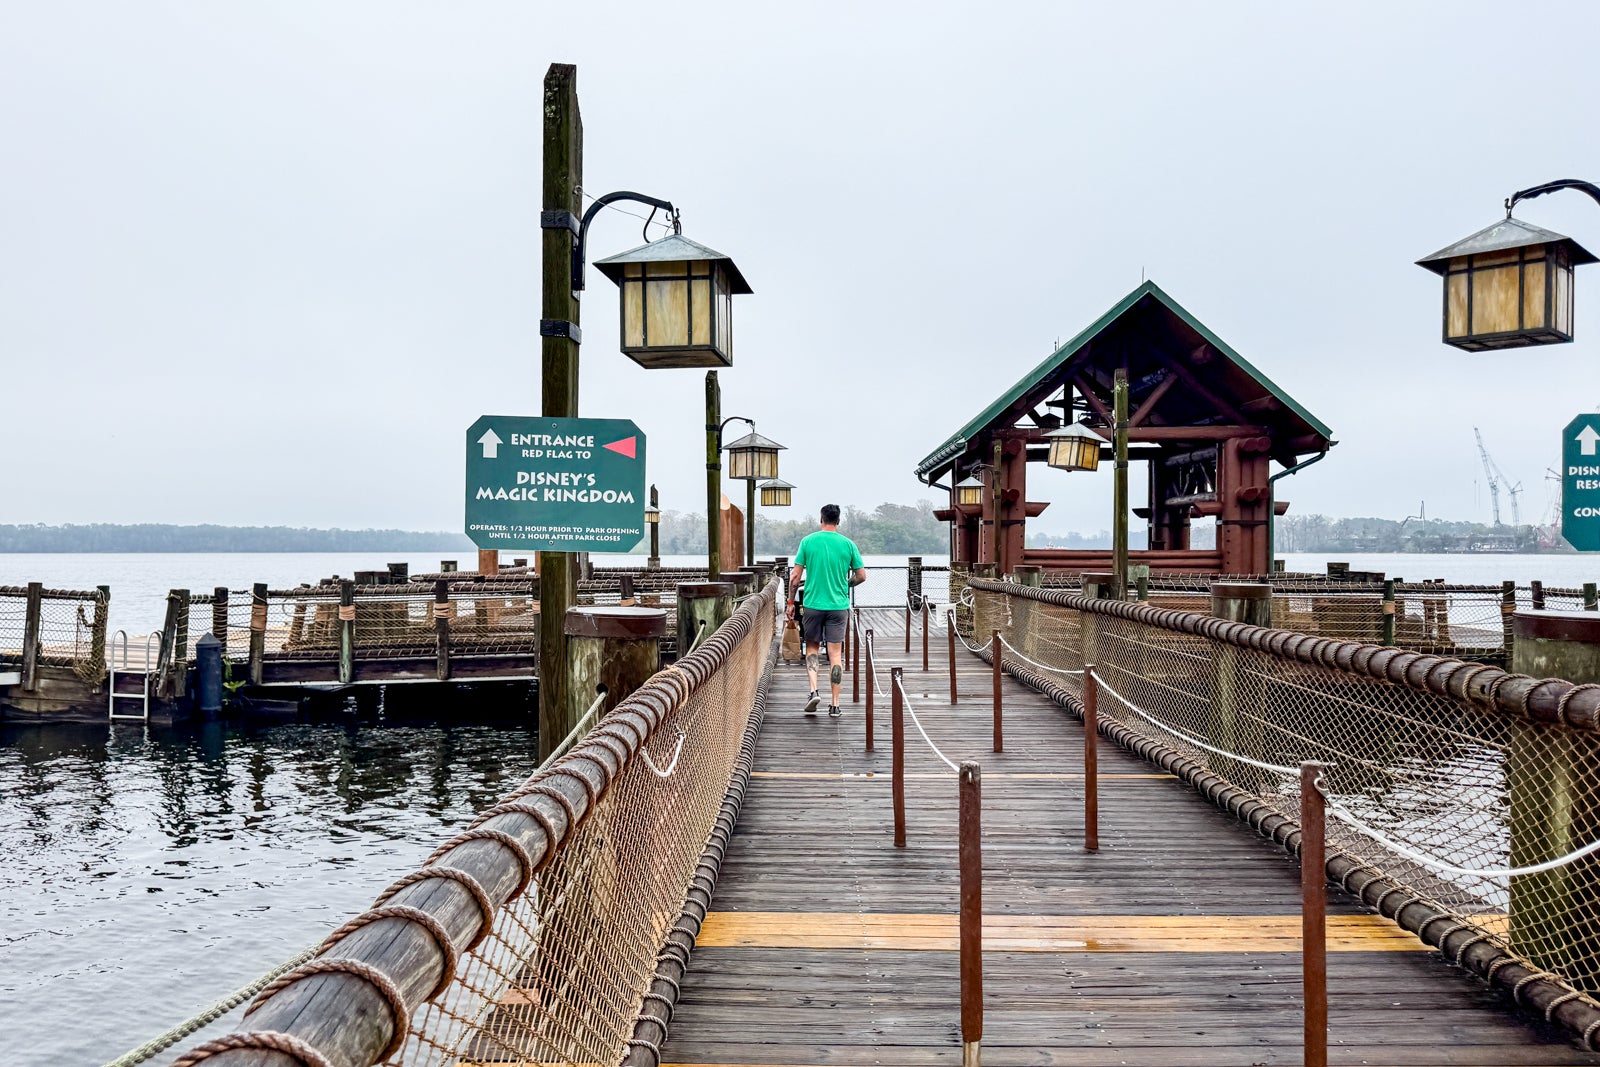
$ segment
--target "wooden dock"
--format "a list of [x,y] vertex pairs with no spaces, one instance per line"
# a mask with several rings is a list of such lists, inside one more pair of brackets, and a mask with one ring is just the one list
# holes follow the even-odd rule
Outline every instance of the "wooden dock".
[[[1102,741],[1099,853],[1082,849],[1082,730],[1075,720],[1007,675],[1003,683],[1005,753],[991,753],[991,670],[982,660],[958,650],[961,702],[951,708],[943,635],[934,635],[931,672],[922,673],[920,643],[906,656],[899,612],[873,612],[882,687],[893,664],[905,667],[905,687],[927,731],[952,759],[982,761],[985,937],[983,1058],[986,1063],[1235,1067],[1301,1063],[1299,872],[1296,862],[1166,774]],[[892,845],[889,697],[878,702],[876,752],[863,753],[863,704],[849,704],[842,720],[800,714],[807,685],[802,667],[779,666],[740,819],[674,1015],[662,1062],[679,1065],[960,1064],[957,950],[956,780],[906,721],[908,847]],[[1544,1065],[1600,1063],[1399,929],[1329,888],[1330,1062],[1343,1065]]]

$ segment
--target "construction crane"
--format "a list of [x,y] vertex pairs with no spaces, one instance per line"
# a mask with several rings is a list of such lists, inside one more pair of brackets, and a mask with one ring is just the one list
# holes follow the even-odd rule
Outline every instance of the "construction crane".
[[1514,483],[1504,474],[1487,450],[1479,429],[1474,427],[1477,444],[1490,493],[1494,524],[1497,528],[1503,525],[1501,516],[1499,496],[1501,484],[1504,483],[1509,497],[1512,522],[1514,528],[1520,526],[1519,499],[1522,489],[1520,482]]

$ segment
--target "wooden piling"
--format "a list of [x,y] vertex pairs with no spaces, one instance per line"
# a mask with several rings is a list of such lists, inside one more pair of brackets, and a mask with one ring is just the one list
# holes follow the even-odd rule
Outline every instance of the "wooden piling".
[[1084,765],[1085,787],[1084,823],[1084,847],[1086,851],[1098,851],[1098,684],[1093,663],[1086,663],[1084,670],[1083,706],[1084,710]]
[[247,674],[251,685],[259,686],[263,684],[264,666],[265,634],[267,626],[267,583],[255,583],[252,587]]
[[1302,934],[1304,1057],[1305,1067],[1327,1067],[1327,1033],[1328,1021],[1326,959],[1326,894],[1325,805],[1318,783],[1325,764],[1309,762],[1301,764],[1300,860],[1302,887]]
[[576,727],[603,688],[606,696],[598,714],[603,715],[629,696],[660,668],[660,642],[667,632],[667,613],[664,609],[639,607],[580,606],[569,609],[565,622],[569,668],[568,704],[566,717],[568,734]]
[[449,596],[449,582],[445,579],[439,579],[434,582],[434,600],[432,608],[436,643],[436,678],[440,681],[447,681],[450,676],[450,623],[452,614]]
[[1394,646],[1396,639],[1396,608],[1395,581],[1391,579],[1386,579],[1383,585],[1382,621],[1381,644],[1388,646]]
[[355,629],[356,609],[354,601],[354,582],[347,579],[340,582],[340,597],[338,613],[339,627],[339,650],[338,681],[343,684],[349,684],[355,680]]
[[890,671],[891,677],[891,703],[892,755],[891,766],[894,833],[894,846],[906,847],[906,818],[905,809],[903,692],[901,681],[902,667],[892,667]]
[[41,582],[29,582],[26,588],[25,612],[22,654],[22,687],[25,692],[36,691],[38,683],[38,662],[40,654],[42,619],[43,586]]
[[995,753],[1003,751],[1002,726],[1002,690],[1003,668],[1003,647],[999,630],[993,630],[991,641],[993,703],[992,746]]
[[228,624],[229,599],[230,591],[226,586],[216,586],[213,593],[211,632],[218,642],[222,656],[226,659],[229,645]]
[[[111,589],[110,585],[97,585],[99,595],[95,603],[91,635],[91,659],[98,669],[103,669],[106,663],[107,638]],[[95,684],[99,684],[98,677]]]
[[697,639],[709,638],[733,613],[735,586],[728,582],[691,582],[677,584],[677,658],[681,659],[688,655]]
[[981,768],[975,761],[964,761],[959,768],[958,831],[960,1017],[963,1052],[963,1067],[979,1067],[983,1020]]

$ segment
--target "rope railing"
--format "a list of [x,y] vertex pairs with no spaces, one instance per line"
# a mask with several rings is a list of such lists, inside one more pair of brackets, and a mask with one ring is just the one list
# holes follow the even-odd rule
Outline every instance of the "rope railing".
[[374,909],[344,925],[317,955],[271,982],[248,1017],[252,1029],[197,1046],[178,1063],[243,1063],[260,1050],[289,1049],[305,1063],[439,1065],[486,1061],[618,1063],[634,1048],[635,1021],[657,978],[658,965],[741,759],[741,746],[773,659],[776,583],[769,583],[762,595],[746,600],[714,634],[611,710],[565,754],[525,782],[379,897]]
[[898,688],[899,694],[903,707],[909,714],[913,724],[924,741],[932,752],[953,772],[959,772],[958,764],[947,756],[930,737],[916,713],[915,707],[905,690],[902,678],[897,674],[893,679],[892,684]]
[[[1209,799],[1292,853],[1299,853],[1306,765],[1318,764],[1319,810],[1328,813],[1325,875],[1359,900],[1441,950],[1452,961],[1581,1036],[1592,1049],[1600,1035],[1600,729],[1600,686],[1521,676],[1494,665],[1238,622],[1152,604],[1092,599],[1063,590],[972,579],[975,633],[1001,632],[1004,670],[1078,716],[1099,692],[1098,733],[1188,782]],[[976,654],[993,664],[993,650],[979,647]]]

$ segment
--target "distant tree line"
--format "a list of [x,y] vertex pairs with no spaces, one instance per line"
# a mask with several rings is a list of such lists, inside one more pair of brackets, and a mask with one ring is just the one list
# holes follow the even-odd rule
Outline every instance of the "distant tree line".
[[[864,554],[917,554],[942,555],[948,551],[949,537],[947,524],[933,518],[934,502],[923,500],[912,506],[884,503],[869,511],[846,505],[841,520],[840,530],[853,539]],[[802,537],[820,528],[816,515],[780,520],[771,519],[765,509],[758,509],[756,524],[756,552],[762,556],[792,555]],[[699,513],[663,512],[659,537],[662,555],[699,554],[706,552],[706,518]]]
[[1541,545],[1540,529],[1532,526],[1510,527],[1460,521],[1408,519],[1398,520],[1370,517],[1334,519],[1324,515],[1283,516],[1276,521],[1276,552],[1337,552],[1436,553],[1466,551],[1474,547],[1493,546],[1509,551],[1568,551],[1563,541]]
[[0,525],[0,552],[12,553],[75,552],[185,553],[202,552],[327,552],[472,550],[473,544],[461,533],[371,529],[356,530],[247,526],[148,524],[124,525],[117,524],[35,525]]

